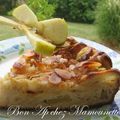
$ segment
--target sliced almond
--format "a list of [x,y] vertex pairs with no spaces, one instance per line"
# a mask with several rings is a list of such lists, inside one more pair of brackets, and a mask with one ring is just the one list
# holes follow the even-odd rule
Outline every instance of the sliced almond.
[[57,84],[61,83],[62,79],[55,73],[52,73],[50,77],[49,78],[49,82],[53,84]]
[[61,78],[65,79],[69,79],[73,76],[72,75],[69,71],[61,69],[55,69],[55,73],[61,77]]
[[82,67],[91,69],[92,68],[97,68],[102,66],[103,65],[99,62],[93,61],[86,61],[84,62],[78,63],[76,66],[76,68],[81,68],[79,67],[83,68]]
[[95,61],[91,62],[87,62],[89,63],[82,66],[85,66],[90,69],[94,68],[98,68],[102,66],[102,64],[98,62],[93,62]]

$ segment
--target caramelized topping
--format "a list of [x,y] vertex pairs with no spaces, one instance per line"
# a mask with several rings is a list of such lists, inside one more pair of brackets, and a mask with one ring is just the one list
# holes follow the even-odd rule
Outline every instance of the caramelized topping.
[[25,65],[21,63],[17,62],[13,65],[12,73],[13,72],[14,72],[18,74],[22,74],[25,73],[26,69]]
[[105,54],[101,54],[103,55],[97,57],[98,61],[100,61],[105,68],[110,69],[112,66],[112,62],[110,58],[104,53]]
[[[109,69],[112,67],[112,63],[109,57],[103,52],[98,52],[97,50],[82,43],[77,43],[74,39],[70,37],[71,38],[67,38],[67,44],[66,46],[62,46],[62,48],[59,47],[54,53],[53,56],[44,57],[38,54],[33,51],[28,51],[22,56],[20,58],[13,66],[10,76],[13,77],[15,77],[20,74],[20,75],[23,74],[27,79],[32,76],[37,76],[33,79],[39,80],[44,79],[48,81],[53,84],[59,84],[63,81],[61,80],[70,80],[79,81],[85,76],[89,73],[94,72],[98,72],[104,70]],[[42,73],[46,75],[42,77],[41,74]],[[49,73],[51,74],[46,74]]]
[[36,53],[32,50],[29,50],[25,52],[23,56],[24,58],[25,56],[26,60],[31,60],[32,58],[38,61],[41,61],[41,57],[42,59],[41,55]]
[[71,36],[69,37],[67,37],[67,41],[71,46],[77,43],[75,39]]
[[88,59],[89,59],[92,54],[92,48],[88,47],[83,48],[80,52],[79,50],[79,53],[77,55],[76,59],[79,61],[84,61]]
[[76,58],[77,54],[85,47],[87,46],[83,43],[76,43],[70,50],[71,54],[72,53],[74,58]]
[[89,69],[90,70],[98,68],[102,66],[102,64],[98,62],[93,62],[95,61],[91,62],[88,62],[82,65],[85,67]]
[[101,63],[102,63],[103,67],[107,68],[105,69],[110,69],[112,66],[112,62],[108,55],[103,52],[97,52],[89,59],[93,61],[97,61]]
[[55,51],[53,55],[61,55],[63,59],[64,58],[69,60],[73,58],[73,56],[70,51],[70,48],[68,46],[67,48],[63,48],[59,49],[56,51]]

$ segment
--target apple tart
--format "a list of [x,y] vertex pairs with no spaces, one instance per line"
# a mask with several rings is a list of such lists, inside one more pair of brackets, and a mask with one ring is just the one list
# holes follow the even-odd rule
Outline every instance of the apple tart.
[[112,64],[111,60],[107,54],[103,52],[97,50],[83,43],[79,43],[70,36],[62,46],[58,46],[54,52],[51,56],[44,56],[35,52],[36,51],[30,50],[26,51],[14,64],[10,71],[4,78],[0,79],[0,107],[7,107],[13,105],[19,105],[25,108],[33,108],[40,105],[45,106],[50,106],[53,108],[57,107],[62,108],[68,108],[73,105],[79,105],[77,106],[86,105],[91,106],[108,104],[114,100],[115,95],[119,89],[120,81],[120,71],[116,69],[112,69]]

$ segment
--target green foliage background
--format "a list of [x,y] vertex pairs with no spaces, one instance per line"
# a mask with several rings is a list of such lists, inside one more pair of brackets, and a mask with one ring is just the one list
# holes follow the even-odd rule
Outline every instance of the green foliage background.
[[56,9],[55,16],[58,17],[62,17],[68,20],[68,21],[77,22],[89,23],[93,23],[95,19],[95,9],[97,5],[97,2],[100,0],[49,0],[49,3],[56,4]]
[[[53,17],[53,13],[54,15],[54,17],[59,17],[64,18],[69,21],[75,22],[92,23],[94,22],[95,18],[95,11],[94,13],[97,3],[100,0],[0,0],[0,14],[4,14],[8,13],[8,11],[10,11],[17,6],[22,3],[24,3],[28,4],[29,7],[34,11],[37,16],[39,20],[47,19]],[[11,12],[9,12],[9,16],[10,14],[11,16]]]
[[99,34],[102,39],[107,40],[114,42],[116,42],[114,41],[120,42],[120,0],[103,0],[99,2],[97,9],[96,16],[96,20],[98,31]]
[[0,14],[4,15],[8,14],[6,13],[11,10],[13,6],[13,4],[11,0],[0,0]]
[[50,3],[49,5],[47,0],[26,0],[26,4],[28,4],[28,5],[34,12],[37,16],[39,20],[42,20],[51,18],[55,11],[55,6],[51,4]]

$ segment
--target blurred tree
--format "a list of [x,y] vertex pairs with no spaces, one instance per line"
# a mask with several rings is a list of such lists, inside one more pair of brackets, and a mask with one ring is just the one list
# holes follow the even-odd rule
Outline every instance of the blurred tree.
[[93,23],[95,19],[95,11],[97,4],[99,0],[47,0],[50,2],[48,3],[55,4],[56,4],[56,9],[55,16],[58,17],[62,17],[68,20],[69,21],[80,22],[89,23]]
[[9,10],[10,11],[13,7],[15,7],[17,3],[17,0],[0,0],[0,14],[7,14]]
[[0,14],[6,14],[7,10],[10,10],[11,8],[10,0],[0,0]]
[[17,0],[17,3],[18,5],[26,3],[25,2],[25,0]]
[[17,0],[11,0],[11,6],[14,7],[16,6]]
[[54,15],[57,17],[61,17],[62,19],[62,17],[66,19],[70,18],[69,17],[68,13],[69,15],[69,8],[70,10],[68,3],[69,5],[69,0],[48,0],[48,2],[55,5],[56,6],[56,10]]
[[117,42],[120,43],[120,0],[102,0],[100,1],[99,1],[96,13],[96,20],[99,36],[104,40],[109,41],[113,43]]
[[25,0],[26,4],[28,4],[28,5],[34,12],[37,16],[39,20],[42,20],[51,18],[55,11],[55,6],[51,4],[48,3],[48,0]]

